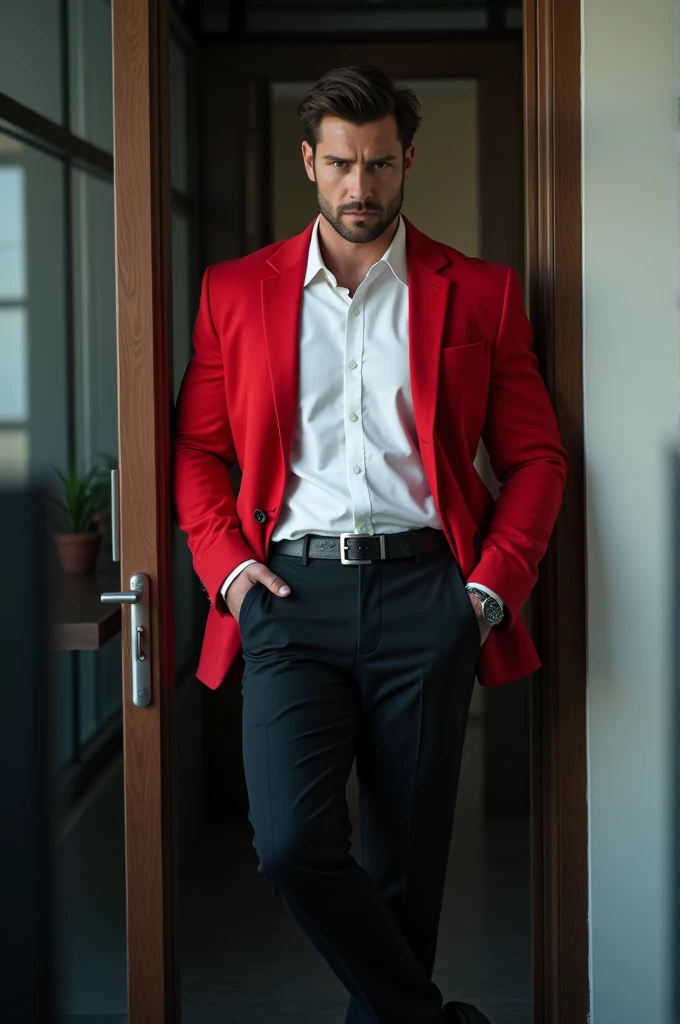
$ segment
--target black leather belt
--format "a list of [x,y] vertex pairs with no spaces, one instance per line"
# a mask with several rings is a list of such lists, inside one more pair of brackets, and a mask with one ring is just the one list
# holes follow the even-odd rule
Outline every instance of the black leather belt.
[[423,528],[416,530],[385,534],[342,533],[338,536],[325,536],[309,534],[295,540],[280,540],[270,544],[271,553],[299,556],[305,555],[311,558],[340,559],[341,564],[369,564],[373,561],[408,557],[415,555],[417,560],[419,553],[447,549],[448,543],[441,529]]

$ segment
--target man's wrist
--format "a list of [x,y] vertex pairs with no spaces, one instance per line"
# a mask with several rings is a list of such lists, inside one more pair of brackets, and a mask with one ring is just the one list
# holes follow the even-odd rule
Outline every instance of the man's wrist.
[[470,590],[473,589],[480,591],[496,600],[503,611],[504,609],[504,603],[501,597],[487,586],[474,582],[474,580],[470,580],[466,585],[466,589]]
[[479,586],[471,582],[466,585],[466,589],[472,601],[477,615],[490,627],[498,625],[504,617],[504,608],[502,600],[488,588]]
[[221,586],[220,592],[226,605],[226,599],[227,591],[231,583],[249,564],[253,564],[256,560],[251,558],[244,561],[236,566],[225,580]]

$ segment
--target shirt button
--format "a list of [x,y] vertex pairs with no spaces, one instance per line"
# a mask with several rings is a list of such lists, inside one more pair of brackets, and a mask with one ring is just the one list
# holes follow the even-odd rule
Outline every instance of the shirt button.
[[355,307],[353,311],[353,314],[355,317],[360,315],[361,310],[357,307]]
[[361,472],[361,467],[357,465],[353,467],[353,471],[356,475],[357,474]]
[[355,413],[351,413],[349,417],[350,421],[355,422],[358,418],[356,414]]
[[354,360],[351,360],[349,364],[349,367],[352,369],[356,368],[357,364],[358,363]]

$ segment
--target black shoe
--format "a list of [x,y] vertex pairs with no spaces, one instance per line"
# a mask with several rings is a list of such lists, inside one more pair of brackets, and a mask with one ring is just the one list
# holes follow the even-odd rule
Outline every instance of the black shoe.
[[487,1017],[478,1009],[472,1005],[467,1003],[455,1001],[444,1003],[444,1008],[450,1019],[453,1024],[491,1024]]

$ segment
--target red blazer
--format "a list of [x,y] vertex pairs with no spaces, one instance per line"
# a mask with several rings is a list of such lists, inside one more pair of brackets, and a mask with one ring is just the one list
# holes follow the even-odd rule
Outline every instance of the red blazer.
[[[495,686],[531,673],[541,664],[520,611],[536,581],[538,563],[543,556],[560,507],[569,464],[552,407],[534,355],[518,275],[513,269],[467,256],[422,234],[406,219],[409,278],[410,379],[421,458],[445,535],[465,577],[488,586],[503,598],[506,616],[480,649],[477,677],[481,685]],[[207,267],[193,337],[195,352],[185,372],[176,406],[173,453],[173,495],[178,526],[187,533],[194,566],[211,602],[196,676],[213,690],[223,683],[241,648],[239,628],[218,591],[233,567],[249,557],[267,563],[270,538],[281,508],[297,412],[298,334],[301,301],[312,223],[300,234],[243,257]],[[481,436],[502,489],[496,503],[472,465]],[[243,474],[236,500],[228,468],[237,460]]]

